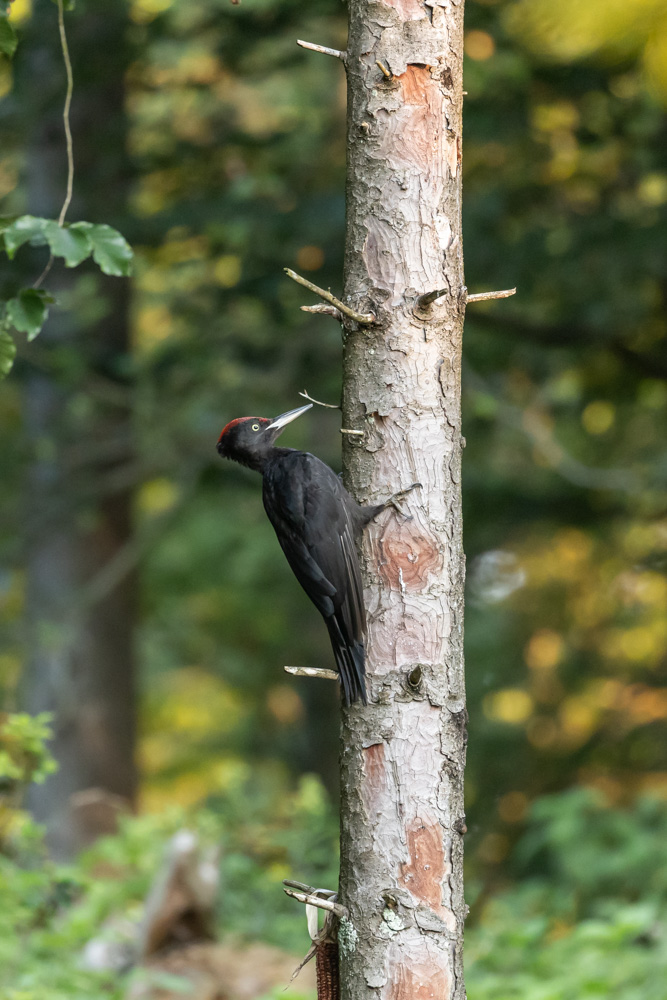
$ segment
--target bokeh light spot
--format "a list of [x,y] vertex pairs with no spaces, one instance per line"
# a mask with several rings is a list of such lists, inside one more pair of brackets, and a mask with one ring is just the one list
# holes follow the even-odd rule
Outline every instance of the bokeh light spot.
[[491,719],[513,725],[517,725],[525,722],[532,712],[533,704],[532,698],[525,690],[517,688],[509,688],[490,694],[484,699],[483,707],[485,715]]
[[172,508],[178,500],[179,494],[178,487],[168,479],[162,477],[148,481],[142,486],[138,494],[137,504],[141,512],[151,515],[158,515],[164,513]]
[[320,247],[312,245],[307,245],[300,248],[297,254],[296,259],[297,266],[302,269],[313,271],[320,269],[324,265],[325,256],[323,251]]
[[229,254],[220,256],[214,264],[213,272],[216,281],[221,287],[230,288],[238,284],[241,277],[242,269],[242,264],[241,259],[236,255]]
[[559,733],[557,724],[550,716],[537,716],[530,719],[526,729],[526,734],[529,742],[538,749],[547,749],[553,747],[557,741]]
[[556,666],[562,658],[564,646],[563,638],[554,631],[547,629],[542,629],[533,634],[526,647],[524,655],[526,663],[531,669],[540,670],[547,670]]
[[522,821],[526,814],[529,802],[527,795],[523,792],[519,791],[511,791],[502,796],[498,803],[498,813],[501,819],[507,823],[517,823]]
[[304,711],[303,702],[295,690],[287,685],[277,685],[270,689],[267,696],[267,707],[276,720],[283,725],[291,725],[303,717]]
[[639,183],[637,190],[637,194],[640,201],[644,204],[650,206],[658,206],[667,202],[667,173],[661,172],[653,172],[644,176]]
[[476,61],[485,61],[492,57],[495,51],[495,42],[491,35],[486,32],[478,30],[473,30],[466,33],[465,40],[465,54],[470,58]]
[[596,435],[600,435],[605,433],[613,426],[615,418],[615,408],[611,402],[599,400],[591,403],[585,408],[582,414],[581,421],[584,428],[589,434]]
[[130,17],[133,22],[137,24],[148,24],[165,11],[173,4],[173,0],[132,0],[130,8]]
[[509,849],[509,840],[507,836],[497,833],[488,833],[482,840],[478,849],[478,856],[482,861],[493,864],[501,862],[507,856]]

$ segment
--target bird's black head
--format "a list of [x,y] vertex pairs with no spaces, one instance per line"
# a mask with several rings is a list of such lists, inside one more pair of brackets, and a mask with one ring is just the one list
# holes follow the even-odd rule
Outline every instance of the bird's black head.
[[274,419],[255,417],[237,418],[226,425],[222,431],[217,443],[217,450],[221,457],[227,458],[254,469],[261,471],[275,441],[287,424],[311,408],[312,404],[308,404],[285,413]]

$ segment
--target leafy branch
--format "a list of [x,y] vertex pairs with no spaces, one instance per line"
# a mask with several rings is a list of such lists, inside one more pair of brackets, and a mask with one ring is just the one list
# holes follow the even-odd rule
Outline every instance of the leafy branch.
[[[72,200],[74,177],[74,162],[70,112],[73,90],[73,73],[65,29],[64,12],[74,7],[74,0],[54,0],[58,8],[58,23],[61,49],[66,70],[67,84],[63,115],[68,170],[65,198],[57,221],[29,215],[0,218],[0,247],[12,261],[18,249],[25,244],[49,247],[49,258],[43,271],[32,287],[20,289],[14,297],[0,301],[0,380],[10,372],[16,355],[16,345],[10,331],[25,333],[29,342],[40,333],[48,316],[49,306],[55,302],[54,297],[40,287],[57,257],[62,258],[67,268],[75,268],[90,256],[105,274],[115,276],[130,276],[133,256],[132,249],[122,235],[110,226],[82,221],[65,225],[65,218]],[[9,19],[11,0],[0,0],[0,52],[11,59],[17,47],[17,35]]]

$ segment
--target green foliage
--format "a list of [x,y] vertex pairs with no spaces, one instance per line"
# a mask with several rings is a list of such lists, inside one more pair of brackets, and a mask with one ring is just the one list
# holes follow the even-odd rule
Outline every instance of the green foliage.
[[149,887],[161,866],[169,838],[185,826],[197,832],[201,843],[222,845],[220,930],[241,941],[263,940],[299,954],[308,948],[303,908],[282,894],[282,878],[309,878],[316,884],[333,885],[337,876],[337,821],[321,784],[315,776],[306,776],[294,787],[281,771],[258,777],[242,766],[210,807],[192,813],[173,808],[161,814],[123,820],[119,835],[101,840],[73,866],[56,865],[45,860],[35,827],[24,826],[11,859],[0,855],[0,882],[3,892],[3,907],[0,913],[0,996],[19,996],[21,990],[32,1000],[90,1000],[99,996],[122,997],[128,977],[87,971],[81,958],[84,947],[92,938],[133,942],[136,932],[121,931],[124,926],[138,923]]
[[640,798],[632,810],[615,810],[607,807],[602,795],[589,789],[576,788],[561,795],[537,800],[531,808],[529,828],[518,845],[514,855],[518,874],[523,878],[533,878],[538,874],[554,883],[563,897],[573,901],[579,913],[590,913],[593,904],[600,900],[621,898],[630,902],[651,900],[662,905],[667,904],[667,867],[664,863],[664,845],[667,841],[667,807],[656,798]]
[[19,295],[5,302],[5,311],[6,319],[17,331],[26,333],[28,341],[33,340],[39,333],[48,316],[48,304],[55,302],[52,296],[40,289],[27,288],[20,291]]
[[0,53],[11,58],[14,54],[18,43],[18,39],[15,30],[12,25],[8,20],[5,12],[0,10]]
[[667,978],[667,885],[664,872],[664,846],[667,829],[667,805],[651,798],[640,799],[633,810],[611,809],[600,796],[584,790],[575,791],[535,801],[526,833],[516,846],[515,861],[522,877],[515,887],[496,896],[485,905],[477,923],[466,938],[467,986],[471,1000],[564,1000],[575,997],[614,998],[618,1000],[661,1000]]
[[25,831],[30,826],[20,808],[23,792],[30,783],[43,783],[49,775],[55,772],[58,766],[45,746],[51,735],[50,716],[47,712],[34,716],[23,713],[0,714],[0,856],[3,850],[13,851],[17,832],[26,839]]
[[11,0],[3,0],[0,3],[0,53],[10,58],[14,55],[18,42],[17,34],[13,26],[8,19],[11,8]]
[[664,915],[655,905],[641,904],[615,907],[597,918],[586,919],[575,925],[554,925],[547,917],[549,898],[524,888],[519,888],[490,904],[484,923],[468,936],[467,961],[467,990],[471,1000],[569,1000],[573,998],[591,998],[623,1000],[662,1000],[667,972],[667,936],[665,932]]
[[4,329],[0,328],[0,378],[5,376],[11,371],[16,353],[16,346],[12,338]]
[[[33,1000],[92,1000],[101,996],[121,997],[128,977],[85,971],[80,957],[89,939],[132,940],[122,928],[140,919],[143,901],[171,836],[185,825],[197,832],[202,844],[222,844],[220,932],[248,941],[264,940],[301,955],[308,945],[302,908],[281,893],[282,877],[304,878],[326,886],[335,884],[337,821],[320,783],[312,775],[291,788],[276,771],[257,780],[241,765],[226,787],[206,808],[193,813],[172,809],[160,814],[124,820],[119,835],[102,840],[74,866],[58,866],[44,861],[34,828],[23,829],[21,849],[13,860],[0,857],[3,908],[0,912],[0,991],[22,991]],[[664,855],[667,804],[654,799],[640,799],[632,811],[609,807],[598,795],[577,791],[537,800],[511,860],[521,880],[474,910],[466,936],[467,984],[471,1000],[565,1000],[582,997],[621,1000],[662,1000],[667,972],[666,894],[664,881],[654,879]],[[642,871],[636,863],[639,849],[647,861]]]
[[[67,268],[77,267],[90,256],[105,274],[116,276],[130,276],[133,256],[132,250],[123,236],[109,225],[81,222],[65,225],[63,221],[72,192],[73,166],[71,143],[67,150],[70,173],[68,194],[63,206],[59,222],[29,215],[0,219],[0,234],[5,252],[12,261],[18,248],[27,243],[36,246],[48,245],[50,252],[49,262],[37,285],[47,273],[54,258],[62,258]],[[11,329],[28,334],[29,342],[39,334],[48,317],[47,304],[55,301],[50,295],[34,287],[21,289],[10,299],[0,297],[0,379],[6,377],[13,365],[16,349],[10,334]],[[8,19],[10,8],[9,0],[2,0],[0,7],[0,52],[10,57],[14,55],[17,44],[16,32]],[[69,132],[69,104],[72,95],[71,66],[63,29],[62,55],[67,67],[69,83],[65,107],[66,129]],[[59,12],[72,10],[75,5],[74,0],[54,0]]]
[[56,764],[46,748],[45,744],[52,735],[50,727],[51,716],[47,712],[32,716],[25,713],[15,713],[0,716],[0,783],[12,782],[24,786],[32,782],[42,783],[56,768]]
[[81,230],[82,223],[66,226],[59,226],[56,221],[49,220],[44,228],[44,233],[53,255],[64,259],[65,265],[70,268],[77,266],[91,255],[91,242],[86,233]]
[[[4,243],[4,249],[11,261],[23,245],[41,246],[48,245],[52,257],[63,258],[66,267],[74,268],[91,256],[104,274],[125,277],[131,275],[133,251],[122,235],[109,225],[84,222],[62,225],[48,219],[26,215],[0,221],[0,234]],[[48,317],[48,306],[56,300],[41,288],[23,288],[13,297],[0,304],[4,306],[2,341],[3,352],[0,356],[0,377],[6,376],[11,369],[16,351],[8,331],[11,327],[26,334],[29,342],[40,333]]]
[[[88,246],[88,252],[104,274],[128,277],[131,273],[133,254],[132,249],[122,235],[110,226],[105,224],[93,224],[86,222],[79,222],[69,226],[69,232],[78,241],[86,241]],[[50,243],[53,255],[59,255],[52,242]],[[70,267],[76,265],[66,260],[66,264]],[[86,258],[77,258],[77,263]]]

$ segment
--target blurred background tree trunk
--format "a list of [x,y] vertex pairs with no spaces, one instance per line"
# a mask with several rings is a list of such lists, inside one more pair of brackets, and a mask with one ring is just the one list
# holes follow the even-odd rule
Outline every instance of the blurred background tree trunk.
[[[132,442],[127,375],[129,284],[121,279],[67,272],[56,263],[47,282],[59,300],[43,333],[44,367],[29,370],[25,385],[24,409],[26,429],[33,456],[28,478],[25,529],[29,661],[24,680],[25,709],[53,713],[53,749],[59,772],[32,792],[30,805],[36,819],[47,825],[49,845],[55,856],[65,857],[114,824],[116,809],[132,805],[136,791],[134,650],[135,587],[131,567]],[[125,128],[123,79],[127,64],[125,4],[98,0],[65,16],[75,79],[72,119],[75,163],[74,198],[68,217],[122,226],[128,175]],[[57,218],[65,193],[66,159],[62,122],[65,76],[59,45],[55,8],[45,0],[37,5],[25,44],[24,85],[30,91],[34,126],[28,153],[29,211]],[[99,788],[101,794],[77,802],[77,793]]]
[[[461,538],[461,338],[465,302],[460,209],[463,4],[351,0],[348,48],[348,159],[345,297],[355,309],[376,314],[377,325],[347,329],[344,365],[344,427],[364,431],[364,438],[345,436],[345,480],[359,501],[375,502],[418,481],[422,485],[405,499],[405,514],[388,511],[369,527],[364,541],[369,705],[345,711],[342,737],[341,900],[349,909],[351,926],[341,923],[343,995],[347,1000],[464,998],[462,951],[464,912],[462,859],[464,825],[463,788],[467,721],[463,668],[463,597],[464,561]],[[442,294],[429,303],[419,298],[437,290]]]

